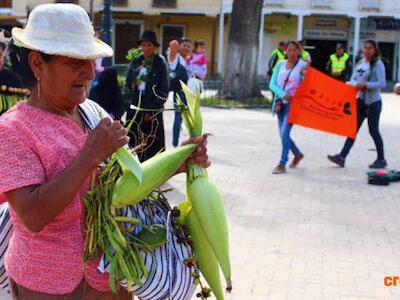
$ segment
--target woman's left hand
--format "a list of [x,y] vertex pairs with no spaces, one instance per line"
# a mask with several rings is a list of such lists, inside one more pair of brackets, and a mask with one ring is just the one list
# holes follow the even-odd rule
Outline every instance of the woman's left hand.
[[198,148],[194,151],[185,163],[181,166],[177,172],[177,173],[186,172],[187,172],[187,162],[190,161],[204,168],[208,168],[209,167],[211,163],[208,159],[207,150],[207,135],[202,135],[204,136],[195,137],[191,138],[188,140],[182,143],[182,145],[193,144],[197,144]]
[[367,88],[367,87],[366,83],[359,83],[356,85],[356,89],[361,91],[365,91]]

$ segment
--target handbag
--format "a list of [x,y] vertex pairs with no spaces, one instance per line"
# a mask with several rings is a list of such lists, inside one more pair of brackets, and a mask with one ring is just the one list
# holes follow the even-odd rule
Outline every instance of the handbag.
[[[280,114],[283,110],[283,98],[277,98],[275,101],[274,111],[276,114]],[[287,84],[291,74],[294,69],[297,65],[299,61],[299,59],[293,66],[290,70],[285,81],[282,89],[285,90]]]

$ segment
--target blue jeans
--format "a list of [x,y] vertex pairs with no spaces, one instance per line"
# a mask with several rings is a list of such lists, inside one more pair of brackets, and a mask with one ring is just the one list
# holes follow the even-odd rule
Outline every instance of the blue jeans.
[[[179,137],[181,129],[182,119],[181,113],[177,111],[175,111],[174,121],[173,126],[173,140],[172,142],[174,147],[177,147],[179,143]],[[184,94],[183,91],[179,91],[181,92],[174,92],[173,98],[174,104],[174,108],[178,107],[177,106],[177,95],[178,93],[180,97],[185,104],[186,104],[186,99]]]
[[[362,99],[358,99],[358,103],[357,128],[357,133],[366,118],[368,119],[369,132],[374,141],[377,151],[377,160],[384,160],[384,147],[383,140],[380,133],[379,126],[380,120],[380,116],[382,109],[382,101],[375,102],[367,106]],[[346,158],[354,144],[355,140],[348,137],[341,152],[341,157]]]
[[282,143],[282,148],[281,159],[279,164],[285,167],[288,161],[289,153],[290,150],[295,156],[301,155],[301,153],[290,136],[291,131],[293,126],[292,124],[288,124],[288,118],[289,114],[290,106],[289,104],[284,104],[282,108],[282,112],[278,114],[278,123],[280,135]]

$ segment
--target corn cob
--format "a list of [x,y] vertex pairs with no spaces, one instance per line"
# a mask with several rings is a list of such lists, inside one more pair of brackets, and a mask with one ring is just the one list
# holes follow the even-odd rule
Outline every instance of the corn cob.
[[[203,174],[204,175],[192,178],[195,180],[188,179],[187,196],[192,206],[192,208],[207,239],[214,253],[218,260],[224,275],[227,282],[227,289],[231,290],[231,269],[229,255],[229,238],[227,221],[225,212],[220,194],[215,184],[207,178],[207,172],[203,169]],[[197,172],[201,172],[202,170],[197,169]],[[199,168],[197,165],[195,168]]]
[[146,161],[142,164],[143,174],[142,184],[140,183],[131,172],[124,172],[122,176],[116,182],[112,201],[112,205],[117,208],[129,205],[133,205],[139,202],[173,175],[197,147],[196,143],[164,151],[163,152]]
[[[193,164],[189,164],[187,178],[187,196],[192,206],[193,211],[218,261],[220,265],[227,283],[227,289],[232,290],[231,275],[231,269],[229,255],[229,242],[227,221],[225,212],[220,194],[215,184],[208,179],[208,175],[205,169]],[[200,108],[200,96],[198,92],[195,96],[185,84],[181,81],[181,85],[187,101],[188,109],[182,113],[182,117],[191,137],[199,136],[202,134],[203,124]],[[178,104],[183,105],[182,101],[178,96]]]
[[217,300],[224,300],[224,297],[220,280],[219,269],[218,262],[212,249],[209,244],[207,239],[200,225],[194,212],[190,210],[185,219],[185,223],[190,233],[190,238],[193,243],[193,246],[197,265],[208,284],[212,290]]

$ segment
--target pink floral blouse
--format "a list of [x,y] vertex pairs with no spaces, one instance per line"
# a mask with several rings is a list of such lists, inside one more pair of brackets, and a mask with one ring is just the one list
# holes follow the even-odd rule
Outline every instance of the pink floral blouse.
[[[71,292],[79,285],[83,278],[94,288],[101,291],[109,291],[108,275],[98,274],[96,270],[98,261],[94,261],[84,264],[83,259],[83,251],[85,235],[83,195],[88,190],[90,181],[88,177],[79,192],[61,214],[37,233],[30,232],[24,225],[10,206],[10,212],[14,230],[6,255],[5,264],[7,273],[17,284],[38,292],[53,294],[67,294]],[[82,148],[88,136],[88,131],[84,131],[70,119],[33,107],[24,102],[20,103],[0,117],[0,201],[7,201],[5,192],[31,185],[43,184],[61,173],[76,156]]]

